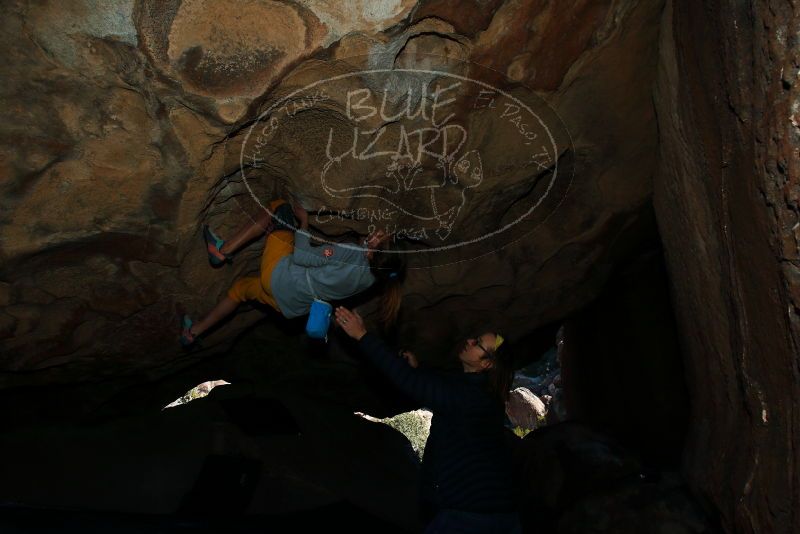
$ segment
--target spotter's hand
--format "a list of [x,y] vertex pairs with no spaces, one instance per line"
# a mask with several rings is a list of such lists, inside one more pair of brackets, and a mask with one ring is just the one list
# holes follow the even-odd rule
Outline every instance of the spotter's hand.
[[409,365],[413,368],[417,368],[419,364],[417,358],[412,352],[407,350],[402,350],[400,356],[406,360]]
[[338,307],[335,311],[335,316],[336,322],[352,339],[360,340],[367,332],[363,319],[361,317],[357,312],[353,312],[343,307]]

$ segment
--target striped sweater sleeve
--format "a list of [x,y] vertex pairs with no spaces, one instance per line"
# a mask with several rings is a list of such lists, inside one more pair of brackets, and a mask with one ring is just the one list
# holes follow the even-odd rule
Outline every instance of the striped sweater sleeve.
[[378,336],[368,333],[358,343],[361,352],[400,390],[424,406],[435,412],[455,412],[463,408],[462,397],[451,384],[445,381],[439,374],[423,369],[416,369],[407,364],[405,359],[398,356],[396,351],[387,346]]

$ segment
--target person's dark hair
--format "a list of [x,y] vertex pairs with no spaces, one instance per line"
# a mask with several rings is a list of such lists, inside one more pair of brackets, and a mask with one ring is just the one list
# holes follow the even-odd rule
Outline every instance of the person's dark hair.
[[379,321],[382,327],[386,329],[393,325],[397,319],[402,301],[402,284],[405,278],[406,264],[402,254],[384,252],[375,250],[370,263],[370,269],[377,282],[381,287],[381,293],[379,309]]
[[[484,355],[483,358],[489,358],[492,362],[492,366],[486,371],[488,374],[488,386],[491,393],[499,401],[503,403],[507,402],[513,381],[514,375],[513,357],[504,344],[497,348],[491,347],[486,347],[490,355]],[[495,332],[489,332],[496,336],[500,335]]]

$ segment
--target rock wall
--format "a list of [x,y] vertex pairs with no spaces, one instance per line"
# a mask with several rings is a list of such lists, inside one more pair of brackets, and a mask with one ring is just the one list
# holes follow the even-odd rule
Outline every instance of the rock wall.
[[[239,255],[232,267],[213,271],[207,263],[198,228],[207,221],[227,236],[258,210],[238,173],[249,126],[269,106],[310,81],[376,67],[422,68],[471,75],[481,69],[486,82],[545,101],[564,124],[572,172],[545,216],[501,246],[443,262],[421,259],[407,279],[400,336],[435,354],[449,343],[448,335],[488,321],[499,323],[512,340],[577,311],[597,297],[612,271],[644,240],[652,238],[647,219],[654,198],[685,358],[692,412],[683,472],[730,532],[789,532],[800,528],[798,471],[800,299],[798,144],[798,15],[789,2],[664,2],[655,0],[487,0],[366,0],[337,5],[325,0],[265,1],[146,0],[19,1],[0,6],[0,40],[5,54],[0,73],[0,387],[13,402],[15,387],[63,384],[145,384],[229,347],[237,335],[264,315],[248,308],[208,337],[204,350],[187,355],[177,345],[177,311],[200,313],[213,305],[236,277],[258,269],[258,245]],[[317,209],[325,199],[310,178],[317,153],[307,144],[332,126],[346,132],[354,123],[343,111],[346,83],[325,107],[304,114],[278,137],[253,178],[260,194],[293,193]],[[483,112],[460,109],[465,123],[484,133],[486,166],[499,177],[472,206],[463,233],[513,214],[525,180],[535,178],[505,142],[507,132]],[[58,409],[93,408],[119,392],[98,385],[89,407],[82,397]],[[335,230],[366,230],[365,224],[350,221]]]
[[733,2],[709,0],[701,2],[672,2],[664,14],[656,98],[661,139],[659,168],[654,195],[660,230],[663,237],[681,339],[683,343],[692,411],[684,470],[693,487],[718,511],[727,532],[796,532],[800,527],[800,446],[800,424],[799,309],[800,273],[798,259],[798,134],[796,118],[798,91],[797,7],[787,2]]
[[[205,221],[227,236],[257,211],[238,174],[249,127],[260,112],[298,86],[331,74],[347,73],[373,65],[447,69],[483,69],[492,84],[545,101],[558,114],[570,137],[564,154],[575,167],[546,216],[519,234],[517,241],[409,273],[400,335],[423,347],[437,349],[449,344],[447,335],[489,320],[503,324],[510,337],[520,337],[583,306],[596,295],[614,266],[641,237],[640,217],[651,197],[657,133],[651,95],[661,1],[589,0],[569,4],[528,0],[497,2],[411,1],[350,2],[340,8],[327,1],[272,2],[148,1],[106,3],[84,0],[72,3],[11,1],[2,7],[2,45],[7,55],[0,74],[4,99],[0,167],[0,368],[0,387],[64,383],[137,373],[160,376],[229,346],[235,335],[264,315],[248,308],[206,339],[205,350],[186,357],[177,344],[177,310],[201,314],[215,303],[236,277],[258,269],[259,245],[239,254],[231,268],[210,269],[199,231]],[[329,107],[304,114],[276,140],[254,180],[264,193],[288,192],[306,198],[314,209],[323,201],[308,177],[316,155],[307,142],[331,124],[344,131],[354,126],[342,112],[343,94],[334,92]],[[499,179],[470,207],[469,220],[489,224],[510,215],[531,173],[504,144],[504,130],[479,112],[462,111],[464,121],[485,134],[485,166],[497,166]],[[366,224],[344,224],[339,230],[366,230]]]

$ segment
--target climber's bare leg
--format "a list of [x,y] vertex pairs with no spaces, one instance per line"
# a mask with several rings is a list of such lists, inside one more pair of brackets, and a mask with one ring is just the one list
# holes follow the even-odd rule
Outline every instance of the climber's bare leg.
[[236,310],[239,305],[238,302],[226,296],[200,321],[192,325],[191,332],[194,336],[198,336],[225,318]]
[[267,230],[272,218],[269,212],[263,209],[259,211],[258,216],[245,224],[235,235],[224,243],[220,250],[224,254],[232,254],[244,245],[264,234]]

